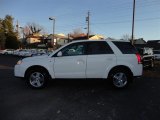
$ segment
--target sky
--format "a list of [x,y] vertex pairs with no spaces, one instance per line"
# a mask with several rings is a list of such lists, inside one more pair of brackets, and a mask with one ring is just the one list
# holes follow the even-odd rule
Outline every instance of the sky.
[[[72,32],[76,29],[81,29],[85,33],[88,31],[85,29],[87,26],[86,22],[87,12],[90,11],[90,32],[93,34],[98,34],[103,35],[106,37],[110,37],[120,39],[125,35],[132,35],[132,24],[133,0],[0,0],[0,18],[4,18],[6,14],[14,16],[14,24],[16,24],[17,19],[21,27],[25,26],[29,23],[36,23],[43,27],[45,32],[52,35],[53,23],[49,19],[49,17],[53,17],[56,19],[55,24],[55,33],[62,33],[67,34]],[[160,40],[160,0],[134,0],[136,1],[134,34],[135,38],[142,38],[147,41],[148,40]]]

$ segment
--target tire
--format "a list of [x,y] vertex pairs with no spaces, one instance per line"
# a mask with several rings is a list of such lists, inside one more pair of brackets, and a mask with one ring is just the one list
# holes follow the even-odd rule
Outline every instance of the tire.
[[111,76],[109,76],[113,86],[116,88],[124,88],[128,86],[129,84],[133,79],[133,75],[128,71],[124,69],[116,69],[118,70],[113,70],[110,75]]
[[46,72],[43,70],[30,70],[28,73],[26,79],[27,77],[27,84],[32,88],[39,89],[40,88],[44,88],[45,87],[48,80],[48,76],[47,72]]

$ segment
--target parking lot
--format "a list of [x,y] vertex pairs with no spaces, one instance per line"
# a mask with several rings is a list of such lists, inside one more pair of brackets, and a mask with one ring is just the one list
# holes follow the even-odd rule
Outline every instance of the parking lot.
[[160,62],[156,62],[154,69],[145,69],[142,78],[135,80],[130,86],[126,88],[121,90],[115,89],[107,82],[103,80],[58,80],[50,81],[48,87],[43,89],[35,90],[30,88],[26,85],[24,81],[13,76],[13,68],[16,63],[20,57],[0,55],[0,120],[154,120],[160,118],[160,73]]

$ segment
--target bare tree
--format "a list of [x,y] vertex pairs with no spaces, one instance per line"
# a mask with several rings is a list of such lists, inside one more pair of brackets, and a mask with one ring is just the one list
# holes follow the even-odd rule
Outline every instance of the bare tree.
[[129,34],[125,34],[120,38],[123,40],[127,40],[127,41],[131,40],[131,36]]
[[73,37],[77,37],[82,35],[86,35],[82,32],[82,29],[81,28],[77,28],[73,30],[73,33],[69,34]]
[[44,28],[43,30],[43,27],[35,23],[28,23],[24,28],[24,34],[26,37],[30,35],[39,34],[42,32],[43,32]]

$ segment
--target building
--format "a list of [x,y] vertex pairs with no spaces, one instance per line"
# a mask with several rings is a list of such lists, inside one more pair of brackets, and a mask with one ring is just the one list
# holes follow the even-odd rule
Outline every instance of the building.
[[134,42],[134,44],[147,44],[147,42],[142,38],[138,38],[140,39],[135,39]]
[[[90,35],[89,38],[89,40],[100,40],[105,39],[105,37],[101,35]],[[87,40],[88,38],[88,36],[84,34],[81,34],[81,35],[74,37],[73,36],[73,41],[76,40]]]
[[160,40],[148,40],[147,42],[147,46],[153,48],[155,50],[160,50]]
[[53,47],[54,45],[59,46],[61,46],[69,42],[70,42],[70,41],[72,38],[63,34],[56,34],[54,35],[54,39],[53,41],[53,36],[51,33],[46,39],[47,42],[49,47]]
[[160,50],[160,40],[148,40],[147,43],[144,39],[143,41],[143,38],[138,39],[134,40],[134,45],[139,48],[143,48],[146,47],[153,48],[155,50]]
[[135,39],[134,42],[134,46],[138,48],[141,48],[148,47],[147,44],[148,43],[144,40],[142,39],[144,38],[138,38],[140,39]]
[[29,44],[41,42],[41,39],[44,37],[41,35],[31,35],[26,38],[26,42]]

